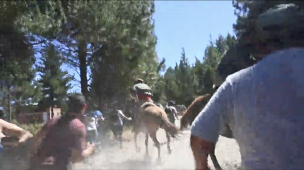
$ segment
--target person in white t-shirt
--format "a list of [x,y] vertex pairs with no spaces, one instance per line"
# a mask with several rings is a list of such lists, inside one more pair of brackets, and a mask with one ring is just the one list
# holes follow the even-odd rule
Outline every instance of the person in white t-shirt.
[[91,143],[95,143],[96,141],[97,135],[98,137],[97,124],[97,120],[94,114],[94,111],[89,111],[89,113],[85,115],[85,122],[87,130],[87,141]]

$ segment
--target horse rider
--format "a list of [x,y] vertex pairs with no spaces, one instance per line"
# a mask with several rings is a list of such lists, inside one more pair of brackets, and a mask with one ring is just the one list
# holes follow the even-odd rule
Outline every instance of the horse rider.
[[217,90],[205,107],[196,118],[192,125],[190,142],[196,164],[196,169],[204,170],[209,169],[207,159],[211,149],[214,148],[220,134],[225,124],[229,125],[240,148],[240,152],[242,160],[241,165],[241,169],[275,169],[279,170],[288,169],[303,169],[304,153],[304,123],[303,106],[304,100],[304,29],[303,10],[299,10],[299,7],[294,4],[283,4],[275,7],[258,16],[256,22],[256,30],[253,37],[252,44],[256,55],[264,58],[250,67],[237,72],[227,77],[225,81]]
[[117,101],[115,101],[110,105],[112,106],[109,117],[110,124],[110,128],[114,135],[116,140],[118,140],[120,143],[120,148],[122,148],[122,142],[123,124],[123,119],[126,120],[130,121],[133,119],[130,117],[125,116],[121,110],[117,109]]
[[165,108],[165,111],[167,115],[169,120],[170,120],[171,123],[175,124],[175,119],[179,120],[177,115],[177,111],[175,107],[174,108],[175,103],[172,101],[168,101],[168,102]]
[[151,98],[152,96],[152,89],[146,84],[145,83],[143,79],[138,78],[135,82],[133,87],[132,88],[131,92],[136,95],[141,104],[145,103],[146,102],[153,102]]
[[138,126],[139,126],[140,120],[140,112],[141,112],[140,108],[143,104],[147,102],[152,103],[153,103],[153,100],[151,99],[152,95],[152,89],[146,84],[145,83],[143,79],[138,78],[135,82],[133,88],[132,86],[131,92],[133,95],[134,93],[136,97],[137,95],[138,103],[138,112],[134,113],[134,117],[133,130],[134,132],[134,128]]

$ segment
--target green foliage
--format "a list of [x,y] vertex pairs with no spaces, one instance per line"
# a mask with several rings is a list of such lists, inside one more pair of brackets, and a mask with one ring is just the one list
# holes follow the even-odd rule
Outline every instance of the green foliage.
[[12,124],[13,123],[25,130],[29,131],[31,134],[35,134],[39,131],[40,131],[43,126],[43,124],[41,123],[23,124],[21,124],[16,121],[17,120],[12,120]]
[[205,51],[205,55],[202,62],[197,57],[195,63],[192,67],[188,62],[185,50],[183,48],[182,51],[181,58],[179,64],[178,62],[174,68],[169,67],[162,78],[163,82],[164,83],[158,84],[157,93],[159,94],[163,93],[165,95],[161,99],[162,103],[167,100],[174,100],[176,103],[188,105],[198,96],[208,93],[212,93],[215,91],[212,87],[214,83],[214,79],[218,78],[217,69],[218,65],[226,54],[230,46],[234,45],[236,40],[234,36],[229,34],[225,37],[220,35],[215,41],[210,41],[210,44],[206,47]]
[[67,96],[67,91],[71,88],[71,84],[69,83],[72,79],[72,77],[68,75],[67,71],[62,71],[60,67],[62,66],[62,57],[53,44],[49,44],[49,45],[45,50],[44,48],[44,52],[42,55],[41,60],[38,65],[38,71],[40,74],[41,78],[39,82],[42,86],[42,96],[44,100],[46,100],[49,105],[54,106],[56,100],[57,101],[65,101],[65,100]]
[[[201,59],[196,58],[194,65],[189,64],[186,52],[183,48],[180,60],[173,68],[169,67],[166,71],[165,60],[157,57],[156,50],[157,37],[154,32],[154,16],[155,8],[153,0],[141,1],[125,1],[121,0],[113,1],[100,0],[96,1],[83,1],[61,0],[57,1],[45,0],[17,1],[4,1],[0,6],[0,20],[2,24],[0,28],[0,43],[5,45],[0,47],[0,87],[3,93],[0,100],[7,102],[5,98],[8,93],[8,88],[15,88],[20,89],[12,94],[12,99],[19,104],[38,102],[42,97],[52,105],[56,99],[64,101],[71,86],[69,82],[73,79],[60,69],[62,64],[79,71],[81,91],[89,101],[100,106],[106,100],[119,100],[123,102],[136,78],[142,78],[153,90],[153,100],[163,104],[168,100],[173,100],[177,103],[189,105],[196,96],[214,92],[212,85],[217,81],[221,83],[227,76],[256,62],[253,58],[255,49],[255,22],[258,15],[277,4],[287,2],[287,1],[265,1],[233,0],[237,20],[233,27],[237,36],[228,35],[224,36],[220,35],[217,39],[209,43]],[[37,67],[33,67],[38,51],[42,54]],[[42,77],[38,80],[34,80],[37,70]],[[301,2],[288,1],[290,3],[295,3],[303,7]],[[55,42],[53,46],[50,42]]]

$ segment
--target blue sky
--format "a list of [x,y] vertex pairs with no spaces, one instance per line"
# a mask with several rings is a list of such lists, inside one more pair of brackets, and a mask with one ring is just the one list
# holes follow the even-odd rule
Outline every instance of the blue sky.
[[157,46],[156,50],[159,57],[164,57],[166,60],[166,67],[175,66],[175,62],[179,62],[183,46],[184,47],[189,61],[191,64],[195,62],[195,55],[198,59],[202,60],[205,48],[208,44],[211,36],[214,41],[220,34],[225,35],[228,33],[233,33],[232,25],[237,20],[233,13],[232,1],[156,1],[155,24],[155,32],[158,38]]
[[[155,1],[156,8],[154,17],[155,21],[155,32],[158,39],[156,51],[160,58],[166,58],[166,67],[175,66],[175,62],[179,62],[182,48],[184,47],[190,64],[193,64],[195,60],[195,55],[198,59],[202,60],[205,48],[208,44],[211,36],[214,41],[220,34],[225,35],[228,33],[233,33],[232,25],[237,20],[233,13],[232,1]],[[76,85],[71,91],[80,91],[80,87]],[[79,79],[79,75],[75,74],[76,78]],[[72,72],[74,71],[70,70],[68,71]]]

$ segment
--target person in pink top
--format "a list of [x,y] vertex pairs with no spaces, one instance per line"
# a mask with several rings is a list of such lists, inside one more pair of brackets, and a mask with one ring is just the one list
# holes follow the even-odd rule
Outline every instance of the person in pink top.
[[86,102],[84,96],[80,94],[74,94],[69,97],[68,112],[64,115],[58,118],[54,118],[48,121],[37,134],[34,138],[32,149],[32,154],[30,164],[30,170],[64,170],[68,169],[70,163],[78,162],[83,160],[94,153],[95,148],[94,144],[87,143],[86,138],[86,128],[82,121],[83,116],[86,109]]

